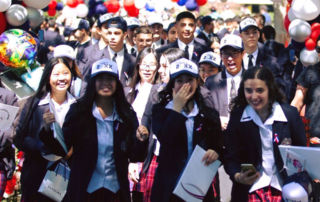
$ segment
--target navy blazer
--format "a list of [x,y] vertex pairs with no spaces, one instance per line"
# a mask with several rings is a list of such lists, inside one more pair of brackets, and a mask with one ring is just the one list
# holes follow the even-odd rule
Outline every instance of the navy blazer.
[[[38,189],[46,173],[48,161],[42,157],[41,153],[47,153],[49,149],[40,139],[41,135],[46,133],[44,126],[43,114],[49,110],[49,104],[42,105],[38,105],[40,99],[36,98],[35,99],[32,105],[31,104],[32,97],[30,98],[22,109],[18,125],[16,129],[16,134],[14,138],[14,143],[18,149],[24,151],[24,160],[21,177],[22,193],[24,195],[25,201],[34,201],[38,194]],[[32,114],[29,120],[30,121],[26,120],[27,113],[30,109]],[[26,127],[23,127],[26,121],[27,123]]]
[[[63,132],[68,149],[73,146],[73,151],[71,165],[71,172],[66,195],[63,201],[77,202],[86,201],[87,190],[90,180],[96,166],[98,155],[98,141],[96,120],[92,114],[92,107],[81,107],[80,102],[72,104],[68,113],[67,113],[63,127]],[[138,126],[138,121],[134,112],[132,109],[130,116],[135,119],[135,122],[131,124],[125,122],[115,121],[114,124],[114,157],[117,175],[120,187],[121,202],[130,202],[131,200],[129,189],[128,172],[128,166],[129,160],[132,162],[143,161],[147,146],[147,142],[141,142],[136,139],[136,130]]]
[[[211,51],[211,49],[206,46],[201,39],[194,38],[194,48],[192,56],[192,59],[191,59],[194,63],[198,64],[199,61],[202,54],[206,52]],[[162,47],[157,49],[156,51],[158,56],[162,56],[160,55],[166,50],[170,48],[179,48],[177,39],[176,41],[166,45]]]
[[[173,110],[167,109],[162,104],[157,104],[153,107],[152,116],[152,128],[158,139],[161,145],[160,150],[158,167],[156,171],[154,182],[152,189],[151,200],[153,202],[169,202],[178,179],[187,163],[188,153],[187,132],[185,122],[188,119],[183,115]],[[194,118],[193,145],[193,149],[197,144],[204,149],[213,149],[219,154],[221,154],[222,146],[222,140],[220,120],[217,112],[213,109],[206,107],[201,108],[199,105],[199,114]],[[213,201],[213,196],[212,189],[210,188],[206,196],[205,201]]]
[[[262,166],[262,152],[259,128],[253,121],[240,122],[244,109],[236,109],[232,111],[229,123],[225,133],[225,145],[226,147],[224,155],[224,167],[233,182],[232,193],[232,201],[247,201],[248,193],[251,186],[240,184],[234,181],[234,176],[236,173],[241,171],[240,165],[243,163],[249,163],[254,165],[259,170]],[[282,144],[286,144],[290,141],[292,145],[299,146],[306,146],[306,138],[304,128],[304,126],[296,108],[286,104],[281,104],[281,107],[287,119],[287,122],[283,122],[275,121],[272,126],[273,135],[272,140],[274,140],[274,134],[278,134],[279,141],[274,141],[273,146],[275,161],[278,172],[279,171],[282,178],[286,178],[286,173],[283,166],[284,165],[279,150],[278,145]]]
[[[106,47],[102,50],[99,49],[99,47],[98,43],[88,47],[83,50],[83,58],[79,58],[79,67],[81,70],[85,81],[88,82],[90,78],[91,74],[91,70],[93,63],[97,61],[98,60],[105,58],[111,59],[110,55],[109,54],[108,48]],[[120,80],[121,82],[124,87],[128,85],[132,77],[134,72],[134,68],[136,60],[135,57],[127,53],[126,49],[124,52],[124,56],[122,69],[120,73],[119,72]]]

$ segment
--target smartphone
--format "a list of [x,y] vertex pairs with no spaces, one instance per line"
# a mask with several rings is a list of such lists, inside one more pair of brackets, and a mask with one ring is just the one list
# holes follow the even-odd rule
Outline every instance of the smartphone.
[[253,164],[241,164],[241,172],[245,172],[249,170],[251,171],[248,176],[252,176],[253,175],[257,172],[255,166],[254,168]]

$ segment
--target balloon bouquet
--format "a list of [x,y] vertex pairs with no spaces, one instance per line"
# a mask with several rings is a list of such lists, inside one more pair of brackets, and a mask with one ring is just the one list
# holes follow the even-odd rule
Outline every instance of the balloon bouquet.
[[320,0],[288,0],[287,9],[287,13],[284,20],[284,25],[290,36],[294,41],[300,43],[304,43],[305,48],[300,52],[300,60],[305,67],[316,64],[319,60],[318,54],[315,49],[317,40],[320,35]]

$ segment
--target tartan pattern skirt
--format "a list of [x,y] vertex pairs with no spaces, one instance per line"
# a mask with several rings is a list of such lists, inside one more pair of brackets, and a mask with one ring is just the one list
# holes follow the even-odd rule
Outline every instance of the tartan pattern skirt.
[[270,186],[269,186],[257,190],[253,192],[248,194],[248,202],[281,202],[282,198],[282,192]]
[[157,157],[158,156],[154,155],[147,171],[147,172],[140,175],[140,181],[136,184],[135,185],[133,189],[134,191],[143,192],[143,201],[146,202],[150,202],[152,186],[153,185],[155,173],[158,166]]

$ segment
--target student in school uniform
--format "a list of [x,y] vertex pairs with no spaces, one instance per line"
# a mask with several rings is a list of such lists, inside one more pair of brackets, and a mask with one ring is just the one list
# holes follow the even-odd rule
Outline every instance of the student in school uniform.
[[72,106],[67,114],[63,130],[65,141],[68,148],[73,147],[73,153],[69,183],[64,201],[90,202],[113,201],[130,202],[131,198],[129,190],[128,171],[128,162],[143,161],[144,155],[147,145],[147,141],[143,142],[136,139],[136,131],[138,124],[136,115],[130,105],[126,100],[122,85],[119,79],[118,67],[115,62],[105,58],[95,62],[92,67],[91,78],[88,84],[85,95]]
[[[198,145],[207,151],[202,160],[207,166],[218,159],[222,149],[222,139],[220,122],[218,112],[206,106],[201,95],[198,80],[199,79],[198,68],[196,64],[184,58],[181,58],[170,65],[170,80],[163,91],[159,93],[160,103],[153,106],[152,114],[152,129],[161,144],[158,161],[159,162],[155,177],[151,195],[151,201],[156,202],[183,201],[172,193],[174,189],[179,177],[182,173],[195,146]],[[211,186],[205,197],[204,201],[213,201],[213,191]]]
[[41,201],[51,201],[51,200],[38,192],[41,183],[47,171],[48,161],[44,156],[48,154],[56,154],[62,157],[66,155],[64,151],[57,150],[58,146],[56,142],[48,142],[44,140],[47,136],[52,136],[56,127],[62,127],[63,122],[71,104],[75,102],[75,98],[68,92],[71,84],[72,78],[75,74],[68,61],[63,58],[53,58],[47,62],[41,79],[39,85],[39,87],[34,96],[28,99],[22,110],[14,139],[14,143],[18,149],[24,152],[25,158],[21,174],[21,179],[22,201],[26,202]]
[[[284,102],[284,97],[277,86],[273,75],[269,68],[265,67],[252,67],[245,72],[239,88],[238,95],[231,103],[232,109],[229,123],[225,135],[225,144],[224,163],[225,169],[233,182],[231,198],[231,202],[244,201],[252,202],[257,201],[271,201],[278,202],[282,201],[282,184],[287,176],[286,170],[279,151],[279,145],[285,145],[306,146],[306,138],[303,124],[296,108],[289,105]],[[252,164],[252,167],[246,171],[241,168],[241,164]]]

